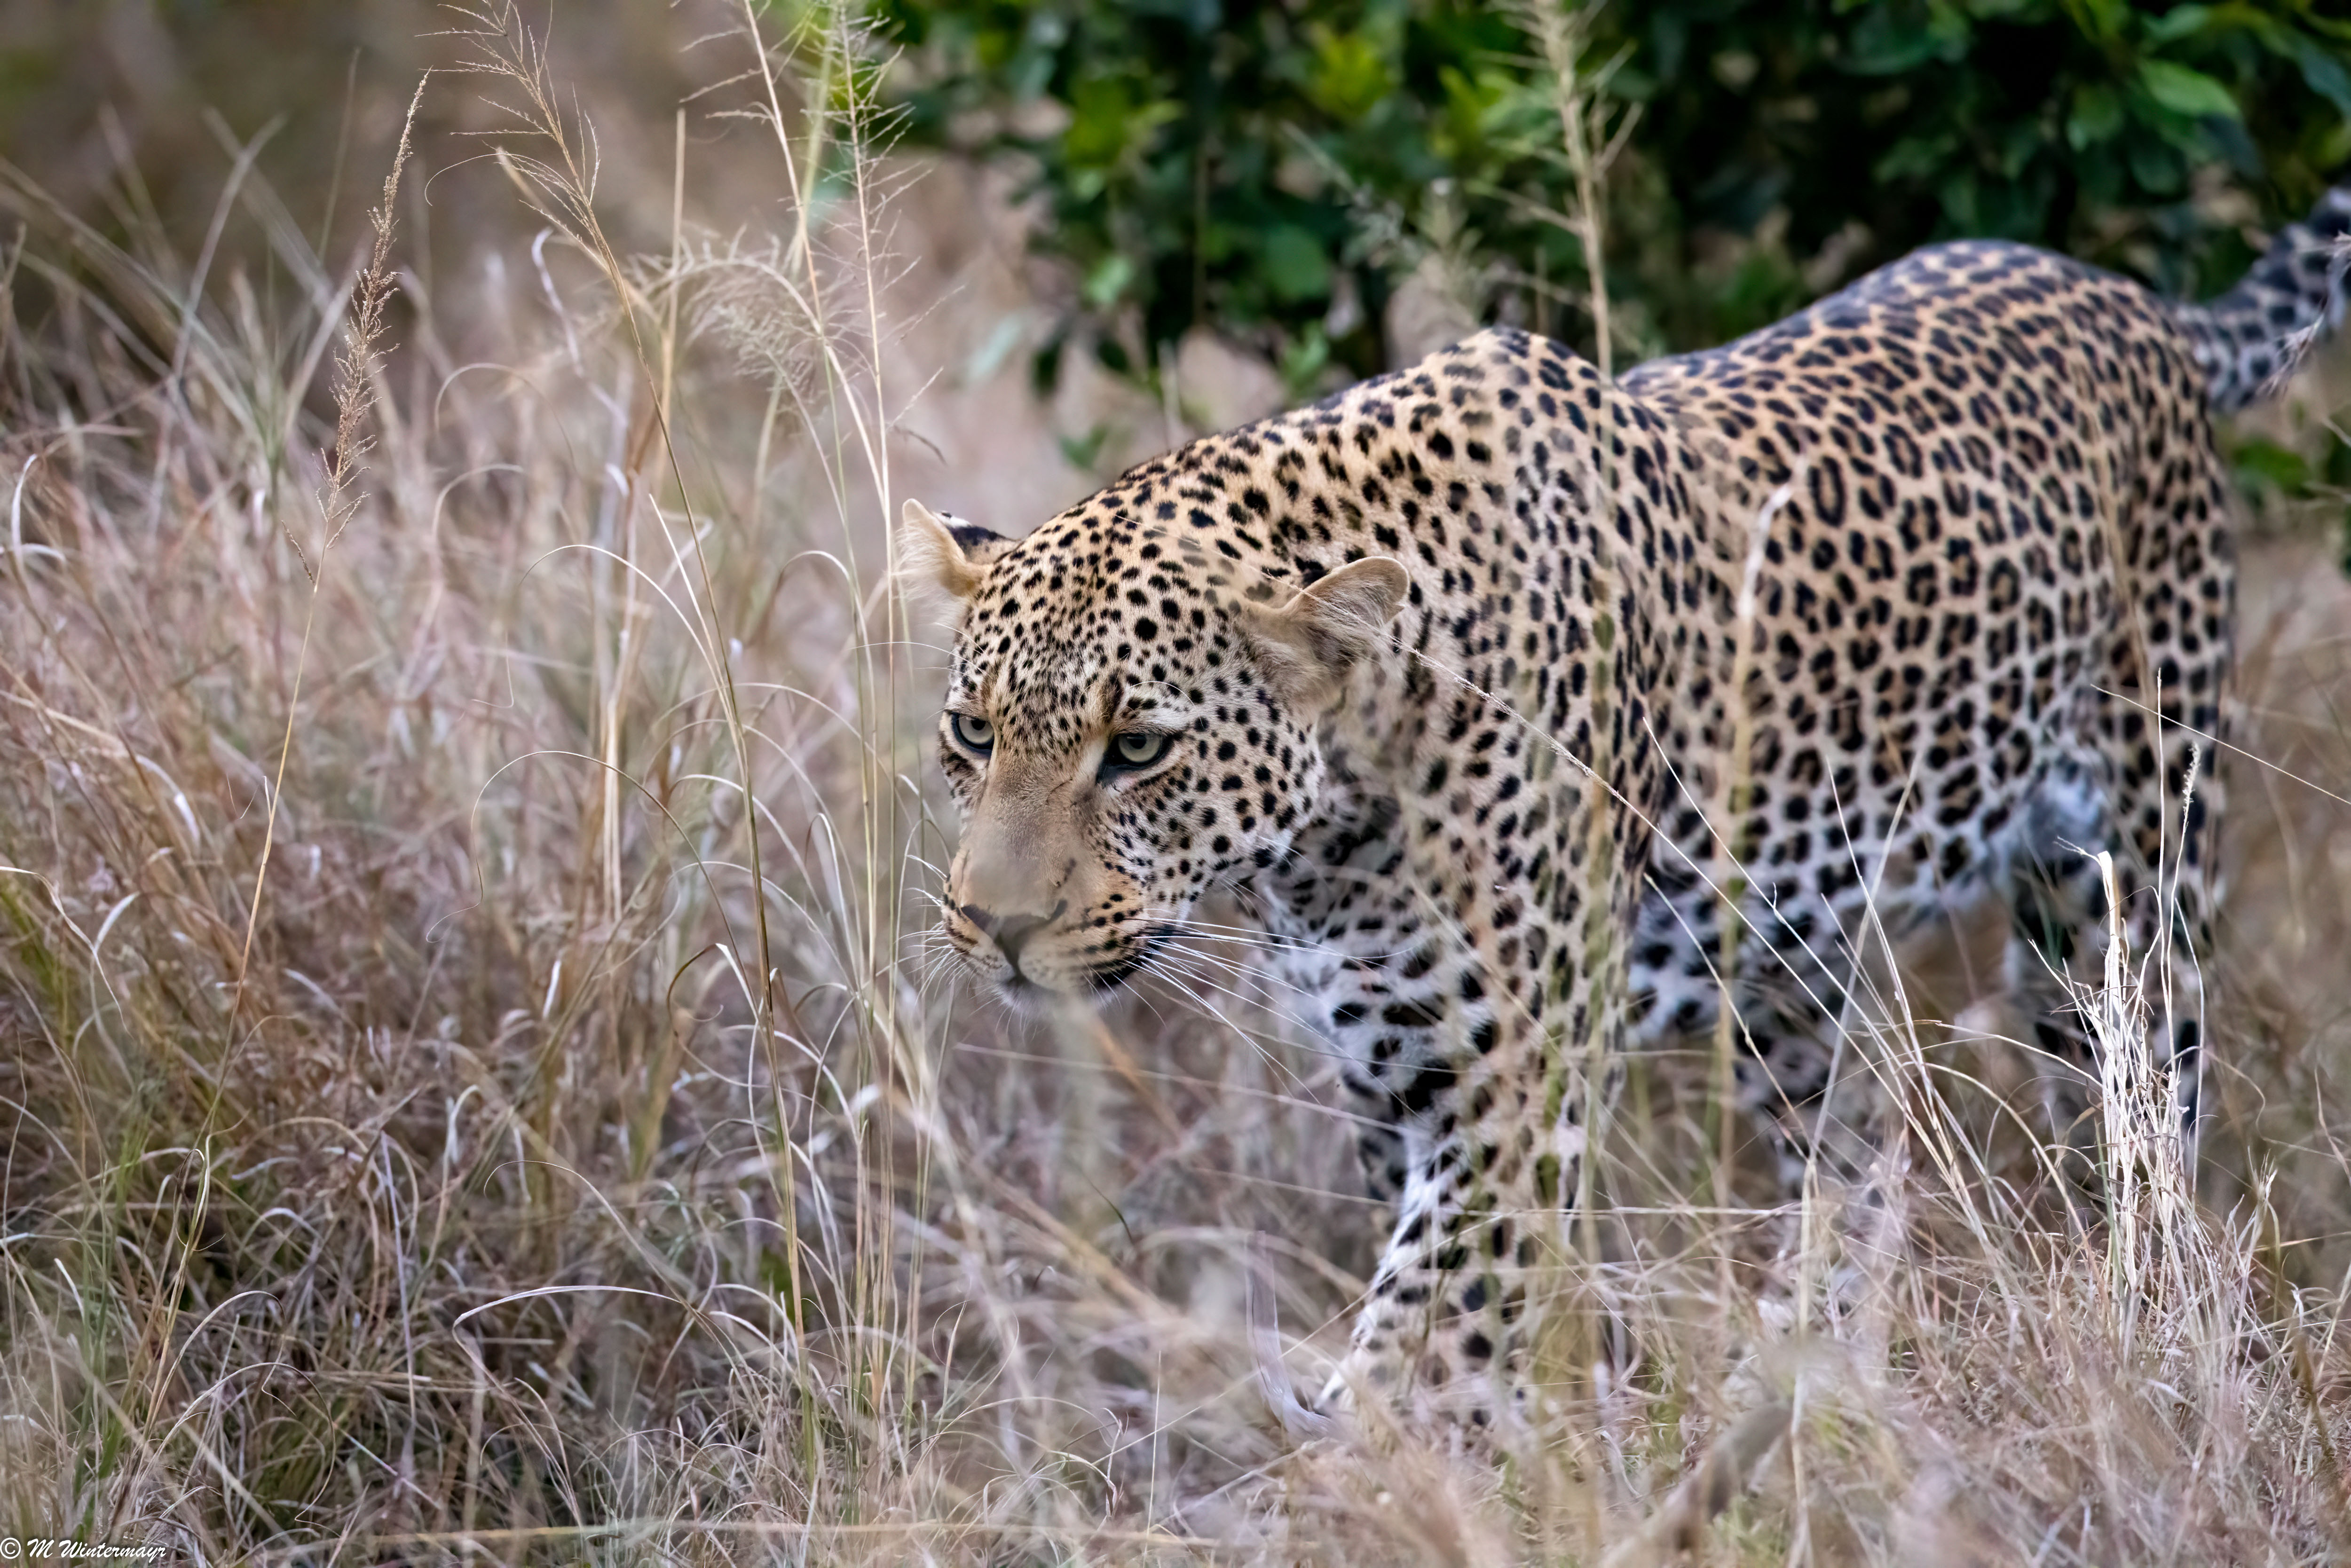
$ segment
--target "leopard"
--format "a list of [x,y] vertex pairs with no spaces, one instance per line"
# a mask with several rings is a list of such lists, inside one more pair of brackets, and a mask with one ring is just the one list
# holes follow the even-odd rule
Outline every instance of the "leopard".
[[2265,397],[2346,312],[2351,184],[2282,230],[2237,286],[2200,305],[2168,300],[2137,281],[2022,243],[1971,239],[1927,246],[1745,338],[1610,374],[1562,342],[1504,325],[1309,405],[1178,445],[1018,537],[906,501],[893,567],[951,626],[935,753],[962,826],[938,900],[944,952],[973,985],[1020,1012],[1099,1006],[1150,974],[1200,981],[1210,895],[1226,895],[1353,1095],[1366,1183],[1390,1207],[1386,1238],[1321,1407],[1417,1401],[1493,1423],[1525,1380],[1543,1312],[1541,1270],[1586,1244],[1595,1141],[1630,1051],[1736,1018],[1735,1094],[1791,1180],[1823,1158],[1864,945],[1985,904],[2006,911],[2004,978],[2040,1049],[2095,1082],[2095,1051],[2071,988],[2119,942],[2154,965],[2152,1051],[2170,1075],[2185,1134],[2198,1124],[2234,635],[2234,493],[2213,420]]

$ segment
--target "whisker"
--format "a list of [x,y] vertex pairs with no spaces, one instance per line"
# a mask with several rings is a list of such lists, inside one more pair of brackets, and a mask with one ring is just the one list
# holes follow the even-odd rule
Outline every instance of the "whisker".
[[[1186,990],[1185,999],[1231,1030],[1270,1065],[1296,1078],[1249,1030],[1245,1028],[1196,989]],[[1186,973],[1156,956],[1144,961],[1144,971],[1169,980],[1180,987],[1198,988],[1251,1006],[1249,999],[1199,975]],[[1310,1053],[1336,1059],[1342,1054],[1313,1042],[1312,1031],[1309,1030],[1310,1041],[1304,1046]],[[1307,1087],[1302,1080],[1298,1081],[1301,1089]]]

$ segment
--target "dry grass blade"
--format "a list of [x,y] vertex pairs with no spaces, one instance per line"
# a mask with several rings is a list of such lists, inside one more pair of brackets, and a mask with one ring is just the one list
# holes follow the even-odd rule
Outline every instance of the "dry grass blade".
[[[315,568],[287,519],[281,526],[312,589],[290,687],[284,737],[270,791],[264,836],[236,976],[236,999],[241,1002],[258,924],[287,764],[292,754],[299,701],[321,583],[320,573],[360,504],[357,486],[371,441],[366,431],[367,416],[374,404],[386,307],[395,287],[392,252],[400,179],[410,156],[412,127],[430,77],[420,80],[410,103],[379,206],[369,214],[374,242],[353,294],[333,392],[337,418],[333,442],[324,457],[325,486],[319,502],[323,534]],[[234,1002],[227,1012],[232,1029],[237,1024],[238,1008]]]

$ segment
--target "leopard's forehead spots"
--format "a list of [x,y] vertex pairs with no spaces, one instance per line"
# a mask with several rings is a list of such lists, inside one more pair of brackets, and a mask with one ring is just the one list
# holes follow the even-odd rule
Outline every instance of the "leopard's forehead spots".
[[1067,747],[1090,729],[1129,726],[1172,730],[1189,727],[1212,706],[1228,711],[1262,696],[1249,675],[1241,642],[1225,610],[1238,597],[1266,602],[1289,570],[1269,563],[1243,571],[1175,530],[1134,520],[1129,494],[1119,491],[1057,517],[1020,541],[993,564],[958,628],[949,685],[950,698],[983,706],[1010,735],[1033,744]]

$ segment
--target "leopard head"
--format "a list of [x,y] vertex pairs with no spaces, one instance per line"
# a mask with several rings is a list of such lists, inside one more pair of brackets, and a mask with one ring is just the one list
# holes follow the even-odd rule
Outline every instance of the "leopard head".
[[955,626],[947,687],[938,724],[938,758],[960,809],[963,832],[944,890],[943,934],[965,970],[1016,1006],[1099,997],[1142,973],[1179,931],[1208,889],[1273,863],[1313,812],[1326,768],[1320,737],[1360,665],[1384,654],[1388,623],[1409,590],[1404,568],[1381,557],[1296,570],[1287,581],[1237,563],[1190,537],[1129,517],[1113,491],[1015,541],[907,503],[898,551],[904,580],[941,600]]

